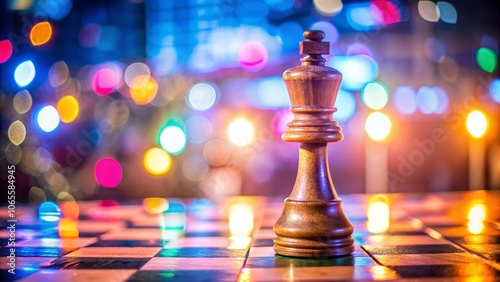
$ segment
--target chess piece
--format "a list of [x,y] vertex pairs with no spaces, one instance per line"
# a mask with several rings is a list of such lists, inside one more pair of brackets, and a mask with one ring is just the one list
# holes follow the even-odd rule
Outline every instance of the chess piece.
[[341,200],[336,193],[330,175],[327,156],[327,142],[336,142],[343,139],[340,126],[333,119],[333,114],[336,110],[334,104],[342,77],[341,73],[332,68],[325,66],[325,59],[320,55],[329,53],[329,42],[322,42],[325,36],[324,31],[314,30],[306,30],[303,36],[308,40],[300,42],[300,54],[308,54],[302,60],[302,65],[286,70],[283,75],[292,105],[291,110],[294,115],[294,120],[288,123],[288,127],[282,137],[283,141],[294,142],[300,142],[298,171],[296,181],[290,196],[285,199],[283,211],[280,217],[274,226],[274,231],[277,236],[274,240],[274,251],[280,255],[296,257],[326,257],[347,255],[354,251],[352,233],[354,228],[343,212],[341,205]]

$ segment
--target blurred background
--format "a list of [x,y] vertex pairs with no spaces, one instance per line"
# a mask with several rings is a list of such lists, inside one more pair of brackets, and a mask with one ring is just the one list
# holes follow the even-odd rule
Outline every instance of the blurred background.
[[384,0],[362,1],[320,0],[202,0],[173,1],[151,0],[6,0],[1,5],[0,59],[1,159],[2,183],[7,183],[7,165],[15,165],[16,200],[33,203],[90,199],[130,199],[150,197],[205,197],[217,200],[234,195],[288,196],[294,184],[298,158],[298,144],[281,141],[281,135],[291,118],[289,98],[281,75],[286,69],[300,64],[299,44],[305,29],[322,29],[332,46],[326,63],[343,73],[343,81],[337,97],[335,118],[343,128],[344,140],[329,145],[329,164],[335,188],[339,194],[398,192],[437,192],[475,189],[500,189],[500,80],[498,76],[499,30],[500,22],[498,1],[408,1]]

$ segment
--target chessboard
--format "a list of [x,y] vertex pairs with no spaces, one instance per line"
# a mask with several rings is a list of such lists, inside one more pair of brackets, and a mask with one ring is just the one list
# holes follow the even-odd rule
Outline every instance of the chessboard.
[[[0,230],[0,261],[1,281],[243,281],[359,281],[382,280],[441,281],[500,281],[500,193],[489,191],[425,194],[342,195],[344,211],[354,226],[355,250],[351,255],[333,258],[316,257],[308,259],[284,257],[273,252],[273,225],[282,211],[283,199],[256,197],[236,197],[216,202],[204,199],[170,199],[154,198],[118,202],[107,200],[99,201],[60,203],[61,213],[44,214],[32,206],[16,206],[15,245],[9,245],[11,234],[7,220],[7,207],[3,206],[0,214],[3,224]],[[13,267],[11,253],[15,254],[14,271],[8,272]]]

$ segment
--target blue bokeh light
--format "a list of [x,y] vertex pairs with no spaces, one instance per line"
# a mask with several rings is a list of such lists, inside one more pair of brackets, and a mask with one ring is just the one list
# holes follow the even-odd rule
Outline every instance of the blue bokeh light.
[[61,211],[58,205],[52,202],[47,202],[47,201],[42,203],[39,207],[38,211],[39,217],[42,221],[49,222],[55,222],[60,220],[61,216]]
[[24,87],[31,83],[33,80],[35,76],[36,72],[35,67],[32,61],[31,60],[27,60],[18,65],[14,72],[14,78],[16,82],[20,87]]
[[415,90],[411,87],[407,86],[399,86],[394,93],[394,102],[395,106],[398,111],[399,112],[406,115],[415,113],[417,109],[417,103]]
[[359,90],[363,88],[366,84],[376,79],[379,69],[377,63],[371,57],[364,55],[357,55],[355,56],[334,56],[328,61],[327,65],[334,68],[338,70],[342,73],[343,77],[341,85],[342,88],[352,90]]
[[41,130],[48,133],[54,131],[58,126],[60,121],[58,112],[57,111],[53,106],[48,105],[40,109],[36,114],[36,120],[37,124]]
[[270,109],[290,107],[291,105],[286,86],[283,80],[280,76],[275,76],[271,77],[268,77],[256,80],[248,86],[245,92],[246,97],[249,102],[254,106],[258,108],[265,109]]
[[492,98],[495,102],[500,103],[500,79],[498,78],[494,79],[493,79],[490,86],[490,93]]
[[416,95],[417,105],[420,111],[425,114],[431,114],[435,113],[438,109],[439,105],[439,98],[437,94],[431,87],[425,86],[421,86],[418,90]]
[[337,110],[334,114],[335,121],[336,120],[342,122],[349,120],[354,114],[356,110],[356,101],[352,93],[347,91],[341,90],[339,90],[336,100],[335,105],[337,109]]

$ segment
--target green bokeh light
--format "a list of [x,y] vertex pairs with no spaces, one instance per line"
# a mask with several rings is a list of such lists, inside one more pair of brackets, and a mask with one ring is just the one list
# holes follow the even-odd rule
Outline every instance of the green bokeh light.
[[363,103],[369,108],[373,110],[381,110],[387,105],[389,98],[387,87],[381,82],[372,82],[367,84],[363,90],[362,97]]
[[476,54],[476,59],[477,63],[481,69],[487,72],[492,73],[495,69],[497,65],[497,57],[495,53],[491,49],[483,47],[479,48]]

